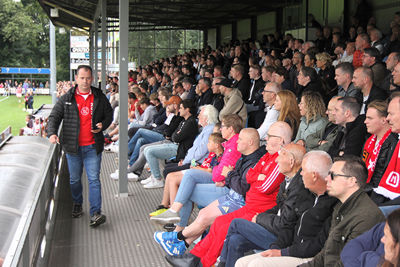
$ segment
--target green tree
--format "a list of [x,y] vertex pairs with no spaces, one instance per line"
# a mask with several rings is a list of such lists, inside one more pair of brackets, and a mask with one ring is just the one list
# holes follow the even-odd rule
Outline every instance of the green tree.
[[[22,67],[49,68],[49,20],[37,1],[33,0],[24,0],[20,2],[15,2],[12,0],[0,0],[0,66]],[[69,34],[63,35],[56,33],[57,45],[57,62],[58,80],[64,80],[69,79],[69,55]]]

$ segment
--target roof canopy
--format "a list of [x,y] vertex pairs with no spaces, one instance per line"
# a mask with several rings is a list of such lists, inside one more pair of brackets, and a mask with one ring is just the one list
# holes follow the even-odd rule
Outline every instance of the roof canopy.
[[[129,0],[129,12],[130,30],[152,29],[167,26],[185,29],[203,29],[212,28],[224,24],[258,15],[269,11],[273,11],[281,7],[302,2],[298,0],[194,0]],[[50,8],[59,8],[59,17],[55,18],[51,18],[55,25],[88,29],[92,26],[93,21],[98,13],[95,11],[100,8],[98,0],[79,0],[75,1],[67,0],[38,0],[41,5],[50,18]],[[108,27],[111,31],[113,26],[113,21],[118,21],[119,13],[119,0],[107,0],[107,16],[109,19]]]

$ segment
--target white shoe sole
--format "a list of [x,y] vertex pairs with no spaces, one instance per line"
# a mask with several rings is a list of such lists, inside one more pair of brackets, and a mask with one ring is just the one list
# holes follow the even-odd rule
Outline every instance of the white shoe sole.
[[179,217],[164,218],[160,218],[150,217],[150,221],[151,220],[157,223],[164,225],[170,223],[176,223],[180,222],[181,218]]
[[160,185],[151,185],[147,184],[143,186],[145,189],[154,189],[163,188],[164,186],[164,184]]

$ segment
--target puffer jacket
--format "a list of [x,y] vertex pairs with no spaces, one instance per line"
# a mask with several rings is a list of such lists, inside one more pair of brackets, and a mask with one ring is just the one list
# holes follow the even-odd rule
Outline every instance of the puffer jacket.
[[[63,150],[67,153],[72,154],[78,153],[79,141],[80,121],[78,107],[75,98],[76,87],[70,89],[67,93],[61,96],[53,108],[49,117],[47,132],[48,136],[50,136],[58,133],[58,128],[63,120],[63,126],[60,138]],[[111,123],[113,118],[113,110],[108,100],[101,90],[94,87],[90,87],[94,97],[93,104],[92,125],[95,125],[100,122],[102,123],[103,130],[107,129]],[[97,154],[101,153],[104,148],[104,136],[102,131],[93,135]]]

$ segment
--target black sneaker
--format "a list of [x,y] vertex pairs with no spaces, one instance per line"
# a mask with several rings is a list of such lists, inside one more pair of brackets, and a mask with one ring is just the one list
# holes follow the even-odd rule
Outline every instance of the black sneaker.
[[90,226],[92,227],[96,227],[106,222],[106,216],[99,213],[95,213],[92,217],[91,215],[90,222]]
[[81,204],[73,203],[72,214],[72,218],[77,218],[81,217],[83,213],[82,209],[82,205]]

